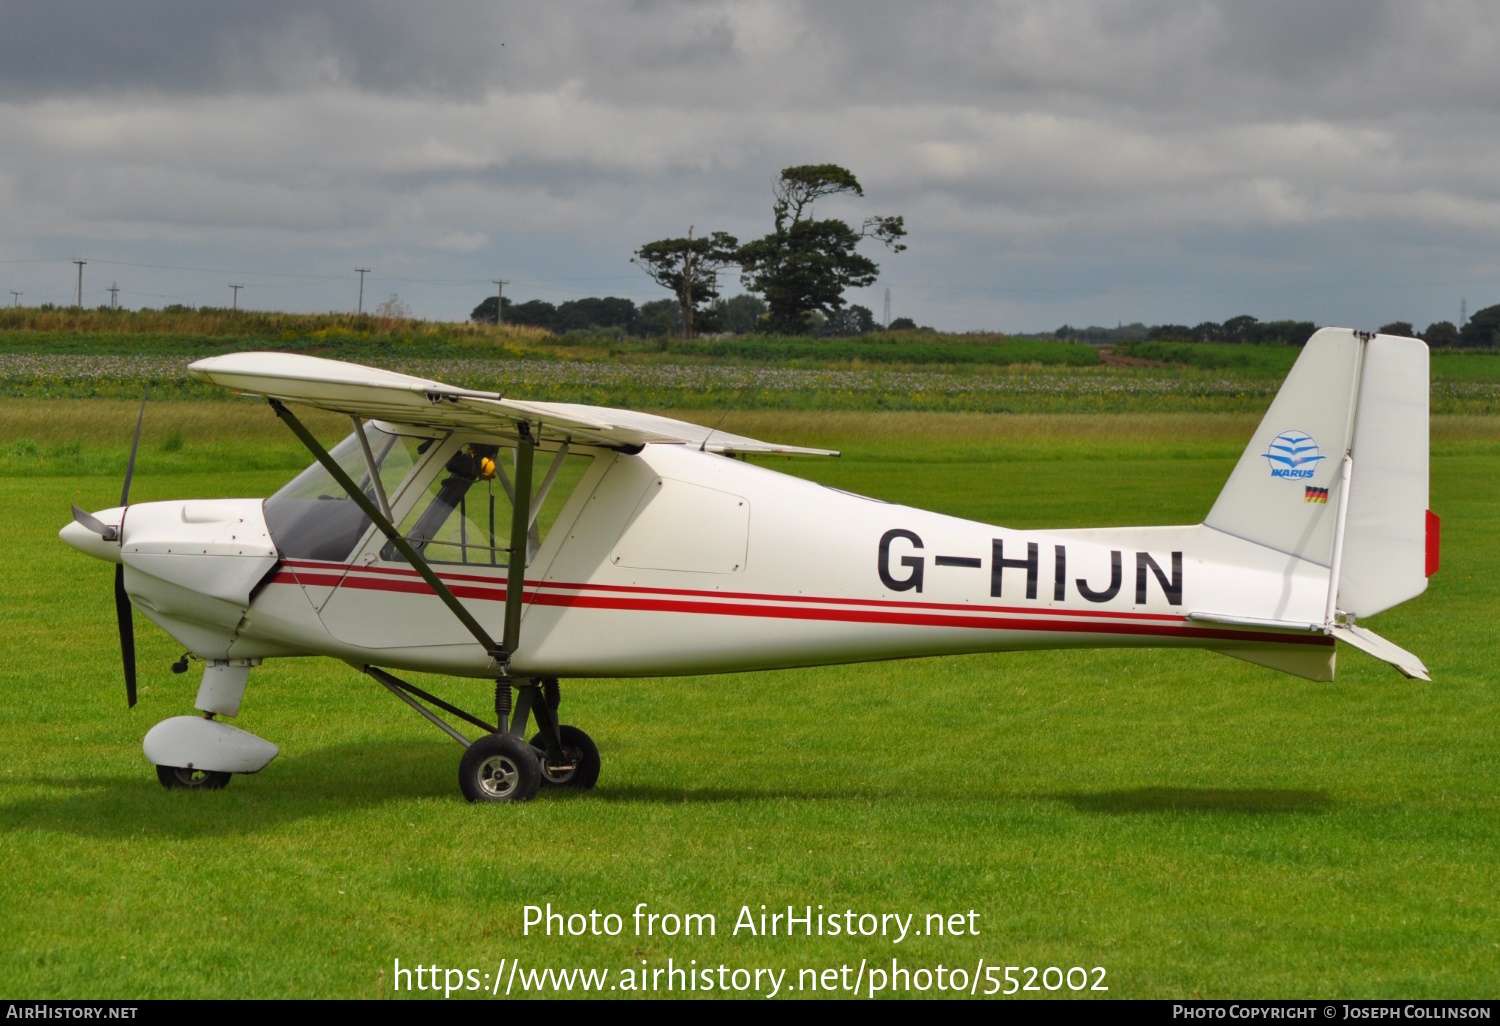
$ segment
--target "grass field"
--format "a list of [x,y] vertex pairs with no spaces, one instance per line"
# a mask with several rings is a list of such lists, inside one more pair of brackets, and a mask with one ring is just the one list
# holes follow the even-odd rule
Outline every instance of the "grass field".
[[[0,994],[7,996],[391,996],[391,960],[493,971],[503,957],[530,967],[661,968],[667,962],[797,969],[873,964],[1107,967],[1108,997],[1493,996],[1500,987],[1500,687],[1493,622],[1500,594],[1500,421],[1470,416],[1434,419],[1433,506],[1444,521],[1444,566],[1426,595],[1369,623],[1428,662],[1435,682],[1423,685],[1345,649],[1336,684],[1314,684],[1204,652],[1110,651],[970,657],[718,677],[564,684],[564,716],[598,738],[605,766],[597,791],[509,808],[467,806],[456,794],[458,747],[348,667],[325,660],[273,662],[255,672],[239,724],[283,746],[264,772],[207,795],[163,792],[140,752],[140,737],[158,720],[190,711],[196,681],[167,672],[178,647],[139,616],[141,704],[124,709],[107,567],[56,540],[71,501],[90,509],[114,504],[134,406],[110,401],[0,401],[0,447],[29,440],[37,451],[0,464],[0,632],[7,660],[0,702],[0,865]],[[855,491],[1018,528],[1201,520],[1255,422],[1253,414],[1069,416],[735,412],[724,427],[762,437],[845,448],[845,459],[772,464]],[[133,499],[267,494],[303,463],[262,411],[228,403],[152,405]],[[918,914],[977,911],[978,937],[766,938],[728,935],[743,904]],[[713,939],[521,937],[522,905],[550,903],[563,911],[716,913]],[[483,710],[486,686],[415,677],[416,681]]]

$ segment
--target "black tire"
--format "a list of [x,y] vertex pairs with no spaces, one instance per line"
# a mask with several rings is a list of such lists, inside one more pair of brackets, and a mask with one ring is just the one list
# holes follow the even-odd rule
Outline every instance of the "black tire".
[[163,787],[169,790],[185,789],[190,790],[220,790],[227,786],[233,774],[226,772],[198,770],[158,765],[156,768],[159,781]]
[[533,799],[540,786],[542,774],[536,752],[519,738],[508,734],[489,734],[470,745],[461,759],[459,773],[460,789],[469,802],[523,802]]
[[569,725],[561,725],[559,729],[560,737],[564,750],[574,762],[573,769],[555,772],[550,770],[547,764],[544,745],[540,733],[531,739],[530,745],[537,752],[541,773],[541,786],[545,788],[566,788],[587,790],[595,786],[601,770],[601,760],[597,747],[591,738],[579,728]]

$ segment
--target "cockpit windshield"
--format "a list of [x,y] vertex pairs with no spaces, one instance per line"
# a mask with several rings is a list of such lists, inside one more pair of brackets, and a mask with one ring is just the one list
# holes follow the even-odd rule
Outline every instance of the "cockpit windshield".
[[[320,463],[315,462],[267,500],[264,508],[268,528],[283,557],[336,561],[347,560],[370,525],[370,520]],[[441,439],[405,436],[386,432],[367,422],[363,428],[379,472],[381,485],[391,502],[422,455]],[[330,454],[365,494],[378,503],[376,493],[358,436],[352,433],[330,450]]]

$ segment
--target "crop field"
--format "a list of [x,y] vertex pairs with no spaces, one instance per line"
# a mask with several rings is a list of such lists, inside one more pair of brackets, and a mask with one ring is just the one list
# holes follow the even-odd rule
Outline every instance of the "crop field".
[[[239,725],[282,746],[271,766],[216,793],[164,792],[139,749],[156,721],[191,711],[197,674],[171,675],[177,645],[138,614],[142,698],[126,710],[112,610],[110,569],[56,539],[72,501],[90,510],[115,504],[136,406],[123,400],[0,399],[0,751],[0,993],[14,997],[393,997],[393,960],[495,973],[503,959],[549,968],[652,969],[674,964],[785,969],[788,989],[807,971],[868,965],[1105,967],[1105,997],[1492,997],[1500,988],[1500,686],[1494,622],[1500,603],[1500,418],[1439,415],[1433,422],[1432,508],[1443,517],[1443,567],[1425,595],[1368,623],[1428,662],[1434,682],[1412,682],[1357,652],[1341,650],[1338,682],[1319,685],[1209,653],[1142,650],[976,656],[711,677],[563,682],[563,717],[597,738],[605,764],[597,790],[510,807],[470,807],[456,791],[459,747],[357,672],[330,660],[271,661],[253,673]],[[766,461],[769,466],[869,495],[1017,528],[1197,522],[1207,510],[1258,418],[1255,413],[1004,414],[741,409],[724,428],[778,441],[843,448],[842,460]],[[181,400],[150,405],[132,500],[267,494],[307,462],[262,406]],[[765,937],[731,933],[743,906],[879,913],[975,913],[977,936]],[[620,937],[522,936],[522,906],[550,903],[555,911],[624,915]],[[656,913],[714,913],[714,936],[634,936],[629,917],[640,902]],[[413,675],[415,683],[482,711],[491,699],[487,685]],[[330,438],[342,433],[336,417],[313,421]]]
[[[313,315],[219,310],[0,309],[0,398],[127,399],[148,391],[159,400],[224,400],[223,391],[188,379],[187,366],[196,359],[237,351],[271,349],[360,362],[524,399],[677,410],[884,411],[1005,414],[1146,413],[1259,413],[1266,408],[1299,351],[1298,347],[1151,341],[1119,344],[1108,362],[1094,346],[1070,341],[925,331],[878,332],[850,338],[815,338],[756,334],[692,339],[638,338],[617,333],[554,335],[540,328],[414,321],[350,315]],[[1432,354],[1431,409],[1439,415],[1500,414],[1500,352],[1442,351]],[[0,451],[0,471],[30,457],[26,451]]]
[[[1046,414],[1050,413],[1263,412],[1278,389],[1296,350],[1279,348],[1246,364],[1229,361],[1223,366],[1121,366],[1037,361],[999,364],[847,361],[767,358],[758,362],[685,357],[678,354],[595,353],[565,360],[558,353],[431,357],[375,349],[322,353],[518,398],[640,408],[901,411]],[[158,399],[226,399],[222,391],[187,378],[187,365],[208,353],[152,352],[114,353],[10,350],[0,344],[0,398],[138,398],[147,388]],[[1444,414],[1492,414],[1500,411],[1500,355],[1438,352],[1432,357],[1432,411]],[[1097,358],[1092,348],[1060,343],[1046,345]],[[283,348],[270,339],[248,348]],[[864,352],[878,358],[879,346],[866,346]],[[825,357],[839,351],[829,344]]]

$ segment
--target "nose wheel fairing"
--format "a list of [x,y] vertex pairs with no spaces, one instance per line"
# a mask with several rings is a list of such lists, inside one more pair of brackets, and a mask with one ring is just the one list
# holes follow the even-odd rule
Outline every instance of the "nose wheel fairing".
[[277,746],[244,730],[218,721],[192,716],[179,716],[160,722],[148,732],[143,742],[144,754],[155,766],[213,773],[257,773],[280,753]]

